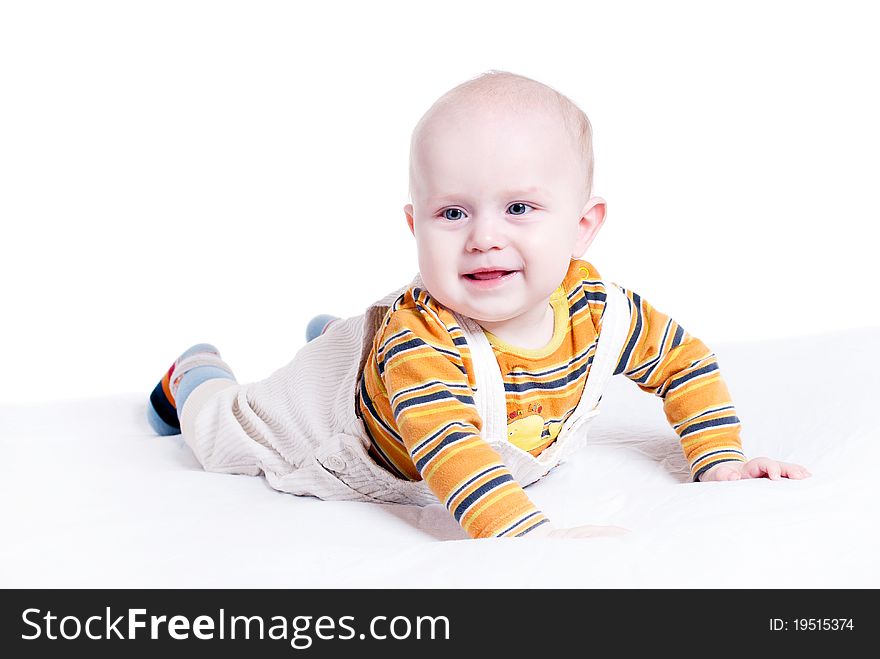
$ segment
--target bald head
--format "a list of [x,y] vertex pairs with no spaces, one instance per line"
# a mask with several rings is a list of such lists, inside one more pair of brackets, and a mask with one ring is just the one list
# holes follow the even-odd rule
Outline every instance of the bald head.
[[544,84],[523,76],[504,71],[490,70],[451,89],[438,99],[425,113],[414,128],[411,138],[409,172],[409,194],[414,203],[418,196],[422,169],[429,165],[423,156],[423,144],[442,126],[446,127],[457,122],[465,122],[475,117],[488,118],[539,113],[559,122],[560,130],[565,131],[564,142],[570,144],[570,155],[580,170],[579,178],[583,200],[589,199],[591,193],[593,172],[592,133],[588,117],[569,98]]

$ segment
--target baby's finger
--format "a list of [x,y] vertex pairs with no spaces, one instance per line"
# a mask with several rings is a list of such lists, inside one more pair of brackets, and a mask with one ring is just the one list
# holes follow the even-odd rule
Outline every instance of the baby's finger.
[[802,479],[807,478],[812,474],[805,468],[799,465],[794,464],[782,463],[782,475],[791,479]]
[[762,465],[762,469],[766,474],[769,479],[774,480],[779,480],[781,477],[782,467],[782,463],[774,461],[769,461]]
[[761,478],[766,475],[769,476],[769,469],[773,461],[768,458],[755,458],[747,462],[743,467],[743,473],[746,478]]

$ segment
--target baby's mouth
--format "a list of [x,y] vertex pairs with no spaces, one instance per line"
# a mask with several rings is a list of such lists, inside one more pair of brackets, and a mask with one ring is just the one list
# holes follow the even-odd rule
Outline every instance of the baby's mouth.
[[516,271],[504,270],[491,270],[493,271],[488,271],[466,274],[464,276],[473,280],[480,280],[497,279]]

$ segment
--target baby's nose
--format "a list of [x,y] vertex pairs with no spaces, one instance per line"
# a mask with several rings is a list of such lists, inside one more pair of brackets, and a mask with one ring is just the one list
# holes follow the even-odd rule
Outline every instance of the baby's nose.
[[473,221],[471,225],[471,229],[468,242],[471,249],[487,250],[496,247],[504,247],[507,243],[507,238],[505,228],[505,223],[499,218],[492,216],[481,216]]

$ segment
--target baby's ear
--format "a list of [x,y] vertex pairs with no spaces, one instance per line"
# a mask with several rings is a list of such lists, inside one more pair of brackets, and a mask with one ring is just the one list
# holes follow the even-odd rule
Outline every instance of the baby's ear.
[[591,197],[582,210],[578,226],[578,235],[575,246],[575,252],[573,256],[580,258],[592,242],[605,220],[607,203],[600,197]]
[[412,204],[408,204],[404,206],[404,210],[406,217],[407,224],[412,234],[414,235],[414,227],[413,208]]

